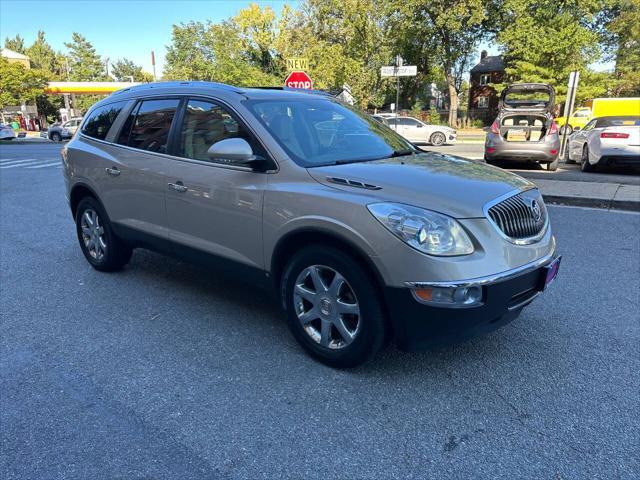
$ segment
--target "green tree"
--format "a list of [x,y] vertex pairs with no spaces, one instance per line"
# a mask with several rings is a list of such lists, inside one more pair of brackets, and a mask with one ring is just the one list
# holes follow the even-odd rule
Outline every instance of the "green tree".
[[106,79],[105,70],[105,65],[93,46],[85,37],[78,33],[72,32],[72,41],[64,44],[68,50],[68,59],[70,71],[70,79],[74,81],[100,81]]
[[[535,2],[524,0],[505,0],[502,6],[503,17],[496,39],[504,54],[507,75],[506,82],[520,81],[549,83],[555,87],[558,102],[565,102],[569,72],[576,70],[581,71],[581,79],[577,94],[577,102],[600,95],[606,94],[609,86],[607,74],[599,75],[589,70],[589,65],[601,58],[602,52],[597,22],[602,5],[601,0],[542,0]],[[505,84],[495,85],[499,91]]]
[[[105,70],[105,65],[93,46],[85,37],[78,33],[72,32],[72,41],[64,44],[68,50],[67,60],[69,69],[69,79],[72,81],[103,81],[108,80]],[[75,103],[71,106],[75,109],[85,110],[102,97],[98,95],[81,95],[75,96],[71,95],[73,100],[75,97]]]
[[37,95],[42,94],[43,89],[46,82],[46,78],[42,71],[35,69],[30,69],[18,62],[10,62],[4,58],[0,57],[0,110],[8,106],[20,105],[24,102],[34,101]]
[[394,0],[388,4],[388,14],[393,26],[392,31],[396,37],[397,53],[411,52],[410,60],[417,61],[423,60],[420,66],[423,74],[428,74],[427,69],[434,64],[443,72],[450,104],[448,125],[456,126],[459,103],[458,99],[462,86],[463,76],[470,65],[471,57],[488,30],[487,25],[491,17],[487,13],[490,3],[482,0],[460,0],[453,2],[446,0]]
[[[66,73],[65,58],[60,52],[56,52],[46,40],[44,31],[38,31],[37,37],[33,44],[26,49],[26,54],[30,59],[31,68],[39,69],[46,77],[47,81],[58,81],[66,79]],[[64,105],[63,98],[58,95],[51,95],[41,94],[36,97],[36,104],[39,114],[45,116],[50,122],[58,117],[59,111]]]
[[168,48],[165,60],[164,78],[175,80],[201,80],[221,82],[243,86],[278,85],[277,79],[252,64],[251,60],[243,48],[243,40],[239,27],[230,19],[219,24],[192,22],[173,26],[172,43]]
[[119,81],[128,81],[132,80],[135,82],[149,82],[153,81],[153,75],[147,72],[143,71],[142,67],[130,60],[125,58],[126,59],[119,59],[113,64],[111,72],[114,77]]
[[14,38],[5,37],[4,48],[23,54],[25,54],[25,50],[24,39],[17,33]]
[[640,0],[616,0],[609,12],[611,14],[608,19],[606,27],[607,32],[611,35],[611,39],[614,46],[615,73],[616,81],[614,92],[617,96],[640,96]]
[[40,69],[48,75],[50,80],[61,80],[65,78],[65,57],[60,53],[55,51],[46,40],[45,36],[45,32],[40,30],[34,43],[26,49],[25,54],[29,57],[32,68]]

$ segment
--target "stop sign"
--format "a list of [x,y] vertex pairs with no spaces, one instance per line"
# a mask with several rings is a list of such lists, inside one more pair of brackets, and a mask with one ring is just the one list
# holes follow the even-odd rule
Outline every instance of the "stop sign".
[[294,71],[289,74],[285,81],[285,86],[290,88],[311,89],[313,88],[313,84],[311,79],[308,74],[302,71]]

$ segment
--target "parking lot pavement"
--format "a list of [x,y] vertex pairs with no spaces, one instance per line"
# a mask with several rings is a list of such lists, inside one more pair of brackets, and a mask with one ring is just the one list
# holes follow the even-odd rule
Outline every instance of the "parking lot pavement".
[[123,273],[106,274],[93,271],[82,257],[63,192],[62,172],[56,168],[0,170],[0,426],[0,477],[6,479],[79,478],[509,478],[637,478],[640,467],[640,350],[640,288],[640,214],[561,207],[549,207],[563,262],[558,280],[513,323],[490,335],[459,345],[420,354],[401,353],[391,348],[373,362],[356,370],[336,371],[307,358],[289,334],[282,315],[272,301],[252,287],[149,252],[137,251]]
[[[503,167],[526,178],[533,180],[551,180],[606,183],[633,185],[640,185],[640,168],[618,167],[608,167],[594,173],[581,172],[578,164],[568,164],[561,162],[556,172],[547,171],[540,164],[524,164],[516,162],[506,163]],[[478,160],[483,158],[484,144],[457,144],[436,147],[432,146],[421,146],[423,150],[450,154]]]

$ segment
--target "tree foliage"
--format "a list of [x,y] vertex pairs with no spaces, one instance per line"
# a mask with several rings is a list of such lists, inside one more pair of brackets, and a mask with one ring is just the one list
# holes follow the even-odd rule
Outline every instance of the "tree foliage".
[[35,69],[30,69],[18,62],[11,62],[0,56],[0,109],[10,106],[20,105],[24,102],[30,101],[34,101],[37,95],[41,94],[46,82],[46,76],[42,71]]
[[[603,52],[599,41],[598,26],[598,14],[602,8],[602,2],[598,0],[539,0],[535,2],[528,0],[505,0],[500,7],[503,17],[496,39],[504,54],[507,75],[506,83],[517,81],[549,83],[555,87],[558,102],[564,102],[567,91],[569,72],[576,70],[581,72],[580,86],[577,92],[577,102],[606,94],[610,84],[607,74],[596,74],[589,69],[589,65],[601,59]],[[500,89],[505,86],[499,84],[496,88]]]
[[143,70],[142,67],[128,59],[124,58],[123,59],[119,59],[112,65],[111,73],[116,80],[118,81],[153,82],[153,75]]
[[18,53],[25,54],[25,48],[24,39],[17,33],[14,38],[5,37],[4,48],[8,49]]
[[72,32],[72,41],[64,44],[68,50],[68,59],[70,71],[70,79],[74,81],[97,81],[106,80],[105,65],[93,46],[86,38],[77,32]]

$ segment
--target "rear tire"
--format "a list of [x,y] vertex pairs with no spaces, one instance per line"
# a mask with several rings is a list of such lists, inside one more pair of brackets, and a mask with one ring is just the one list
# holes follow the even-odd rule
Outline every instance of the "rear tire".
[[586,172],[593,172],[597,169],[596,168],[595,166],[590,164],[589,161],[589,155],[588,146],[584,144],[582,155],[580,167],[581,167],[581,171]]
[[550,162],[546,164],[546,169],[549,171],[556,171],[558,167],[559,161],[559,157],[558,157],[552,162]]
[[441,132],[435,132],[431,135],[430,139],[430,143],[434,146],[439,146],[443,145],[446,141],[446,135]]
[[127,244],[117,237],[113,231],[110,221],[102,205],[94,197],[85,197],[79,203],[76,212],[76,230],[81,249],[86,259],[98,271],[111,272],[121,270],[129,261],[133,251]]
[[61,135],[59,133],[55,132],[51,135],[51,140],[57,143],[61,141],[62,139]]
[[371,275],[355,260],[341,251],[331,247],[315,245],[306,247],[294,254],[285,267],[280,288],[280,294],[285,308],[290,329],[295,338],[310,355],[326,365],[338,368],[348,368],[357,366],[371,359],[385,345],[386,323],[382,301],[382,295],[372,283]]

